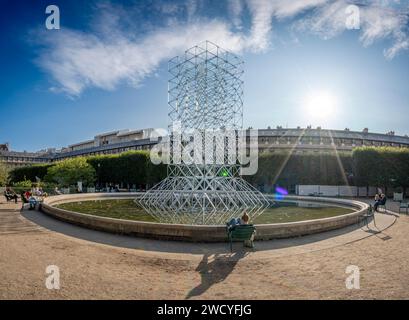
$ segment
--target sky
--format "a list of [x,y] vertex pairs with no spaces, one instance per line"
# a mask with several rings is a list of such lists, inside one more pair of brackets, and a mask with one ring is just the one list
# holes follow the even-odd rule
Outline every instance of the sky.
[[[58,148],[92,138],[97,134],[121,129],[154,128],[166,128],[168,124],[167,83],[169,76],[167,69],[168,60],[201,41],[208,40],[240,56],[244,61],[244,126],[255,128],[320,126],[327,129],[348,129],[360,131],[366,127],[372,132],[386,133],[391,130],[400,135],[409,134],[409,1],[381,0],[366,1],[326,0],[208,0],[152,1],[132,0],[126,1],[62,0],[0,0],[0,143],[9,142],[13,150],[32,151],[50,147]],[[60,29],[46,29],[47,5],[57,5],[60,15]]]

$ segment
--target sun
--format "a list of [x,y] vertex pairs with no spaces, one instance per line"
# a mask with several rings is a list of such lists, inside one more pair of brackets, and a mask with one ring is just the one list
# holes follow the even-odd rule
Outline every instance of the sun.
[[311,92],[305,97],[304,102],[305,109],[309,116],[316,118],[327,118],[333,114],[336,110],[337,104],[337,100],[335,96],[331,92],[327,91],[317,91],[315,92]]

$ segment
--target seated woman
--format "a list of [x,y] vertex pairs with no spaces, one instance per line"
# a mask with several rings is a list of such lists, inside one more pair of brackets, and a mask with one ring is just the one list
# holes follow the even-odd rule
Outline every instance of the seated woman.
[[54,188],[54,193],[57,195],[62,195],[63,193],[59,190],[57,186]]
[[6,198],[7,201],[14,200],[16,204],[17,203],[18,197],[18,196],[11,188],[7,188],[4,192],[4,194]]
[[[244,241],[244,246],[247,247],[253,248],[254,246],[253,242],[254,240],[254,233],[253,233],[250,239]],[[246,214],[248,213],[244,213],[240,220],[242,222],[239,224],[244,225],[248,225],[249,223],[249,216]]]
[[32,194],[28,200],[29,204],[29,210],[34,210],[38,201],[37,200]]
[[241,222],[240,218],[232,218],[227,224],[227,231],[229,231],[233,230],[236,226],[241,224]]
[[235,226],[240,225],[247,225],[249,221],[249,215],[248,217],[247,213],[244,213],[241,218],[233,218],[227,223],[228,229],[228,231],[233,230]]
[[247,225],[249,221],[249,215],[248,217],[247,213],[244,213],[240,220],[240,224],[245,225]]
[[386,198],[385,194],[381,194],[379,197],[378,193],[375,197],[374,210],[377,211],[379,205],[385,205],[386,203]]

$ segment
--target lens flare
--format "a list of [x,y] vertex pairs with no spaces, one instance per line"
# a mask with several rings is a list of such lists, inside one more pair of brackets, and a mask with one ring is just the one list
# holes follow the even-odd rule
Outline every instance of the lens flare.
[[288,195],[288,191],[285,188],[278,186],[275,189],[275,197],[277,200],[281,200],[284,199],[285,196]]

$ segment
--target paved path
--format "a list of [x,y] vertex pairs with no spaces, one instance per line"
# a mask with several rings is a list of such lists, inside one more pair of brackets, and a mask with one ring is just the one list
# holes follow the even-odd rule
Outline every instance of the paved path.
[[0,203],[0,234],[10,234],[32,232],[40,232],[45,230],[36,224],[29,221],[20,215],[21,204],[17,204],[17,205],[12,202],[7,202]]
[[[256,250],[244,250],[240,244],[236,244],[236,253],[230,254],[227,244],[198,244],[149,240],[109,234],[67,224],[34,211],[19,212],[19,205],[0,203],[0,298],[79,298],[130,298],[143,299],[230,298],[234,299],[255,298],[268,299],[285,298],[407,298],[409,293],[409,272],[405,266],[409,260],[409,217],[389,214],[377,214],[375,221],[366,226],[354,226],[320,234],[290,239],[256,242]],[[345,267],[351,264],[359,266],[361,271],[361,290],[345,290]],[[61,290],[47,290],[44,285],[46,265],[58,265],[61,273]]]
[[[231,255],[227,243],[191,243],[175,241],[165,241],[146,239],[112,234],[88,229],[66,223],[55,219],[40,212],[26,210],[22,212],[22,216],[36,225],[41,226],[46,230],[50,230],[62,234],[79,239],[114,246],[134,249],[140,251],[140,254],[161,257],[167,256],[173,259],[198,259],[204,254],[217,254],[221,257],[225,257],[229,259],[238,259]],[[240,243],[234,243],[234,249],[246,252],[246,258],[257,258],[290,255],[312,251],[327,249],[333,247],[360,240],[378,234],[390,227],[397,219],[395,215],[389,214],[377,214],[375,220],[367,224],[355,225],[345,228],[302,237],[286,239],[281,239],[269,241],[257,241],[255,250],[245,250]]]

